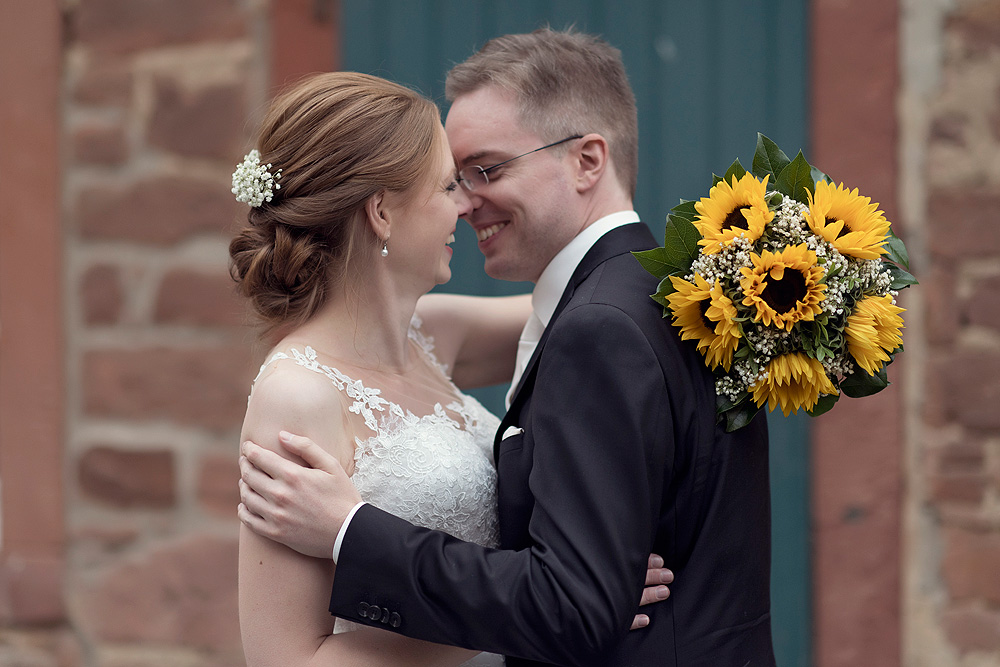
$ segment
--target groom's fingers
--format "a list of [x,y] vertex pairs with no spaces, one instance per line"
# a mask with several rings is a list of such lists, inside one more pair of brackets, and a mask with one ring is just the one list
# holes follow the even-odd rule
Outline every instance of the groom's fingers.
[[629,630],[634,630],[645,627],[649,625],[649,617],[643,614],[639,614],[634,617],[633,622]]
[[659,602],[668,598],[670,594],[669,588],[664,585],[645,587],[640,598],[640,606],[642,606],[654,603]]
[[338,463],[336,458],[307,437],[295,435],[285,431],[279,431],[279,440],[285,450],[301,458],[309,467],[331,472],[334,465]]
[[659,568],[655,568],[647,569],[645,583],[646,586],[654,586],[662,584],[669,584],[673,582],[674,576],[671,570],[661,567]]

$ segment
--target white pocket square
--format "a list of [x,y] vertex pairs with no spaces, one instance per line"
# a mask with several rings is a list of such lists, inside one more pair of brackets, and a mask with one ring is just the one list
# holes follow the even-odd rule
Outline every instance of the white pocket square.
[[521,434],[525,431],[523,428],[513,426],[509,426],[505,431],[501,439],[502,440],[506,439],[513,436]]

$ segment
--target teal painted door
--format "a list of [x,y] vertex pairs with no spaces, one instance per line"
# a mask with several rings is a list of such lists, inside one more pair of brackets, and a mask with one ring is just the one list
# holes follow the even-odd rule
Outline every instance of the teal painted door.
[[[413,86],[445,107],[443,78],[451,65],[465,59],[489,38],[506,33],[529,31],[546,24],[558,29],[573,25],[580,30],[599,34],[622,51],[640,110],[640,176],[635,206],[643,218],[662,240],[664,215],[680,198],[693,199],[707,194],[712,172],[721,174],[736,157],[749,166],[758,130],[786,147],[806,147],[806,0],[508,0],[504,2],[478,2],[467,0],[341,0],[342,60],[344,68],[378,75]],[[775,649],[781,667],[806,666],[810,661],[808,459],[806,418],[787,419],[771,416],[773,532],[772,600]],[[527,292],[531,285],[506,283],[486,278],[471,229],[460,224],[452,262],[453,278],[444,291],[492,295]],[[477,391],[479,398],[494,411],[501,412],[504,387]]]

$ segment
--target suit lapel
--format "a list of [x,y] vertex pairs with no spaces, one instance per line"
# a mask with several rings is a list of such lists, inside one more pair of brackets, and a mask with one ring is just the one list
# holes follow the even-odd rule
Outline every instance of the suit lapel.
[[511,400],[511,405],[502,421],[495,438],[495,447],[498,446],[503,434],[508,426],[514,425],[512,415],[517,413],[519,401],[530,395],[537,371],[537,361],[552,328],[552,324],[569,303],[576,289],[599,265],[612,258],[631,251],[648,249],[657,245],[645,223],[632,223],[613,229],[600,238],[586,254],[574,272],[523,373]]

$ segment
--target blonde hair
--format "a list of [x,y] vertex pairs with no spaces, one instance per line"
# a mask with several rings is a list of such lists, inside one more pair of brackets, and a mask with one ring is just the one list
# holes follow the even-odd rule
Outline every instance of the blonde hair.
[[630,196],[634,196],[638,167],[638,128],[635,98],[628,81],[620,51],[598,37],[570,30],[560,31],[545,28],[526,34],[507,35],[490,40],[473,56],[452,68],[446,79],[446,95],[449,101],[487,86],[495,86],[514,95],[519,105],[519,120],[523,126],[537,133],[544,141],[551,142],[574,134],[599,133],[608,141],[611,155],[621,185]]
[[242,296],[246,297],[267,334],[306,322],[327,300],[331,289],[342,281],[349,268],[360,268],[360,259],[371,258],[381,242],[365,222],[364,206],[371,197],[383,191],[413,193],[431,177],[441,150],[439,111],[433,103],[410,89],[376,77],[352,72],[333,72],[308,77],[274,100],[262,124],[257,142],[262,161],[283,172],[273,200],[248,211],[247,224],[230,243],[230,271]]

